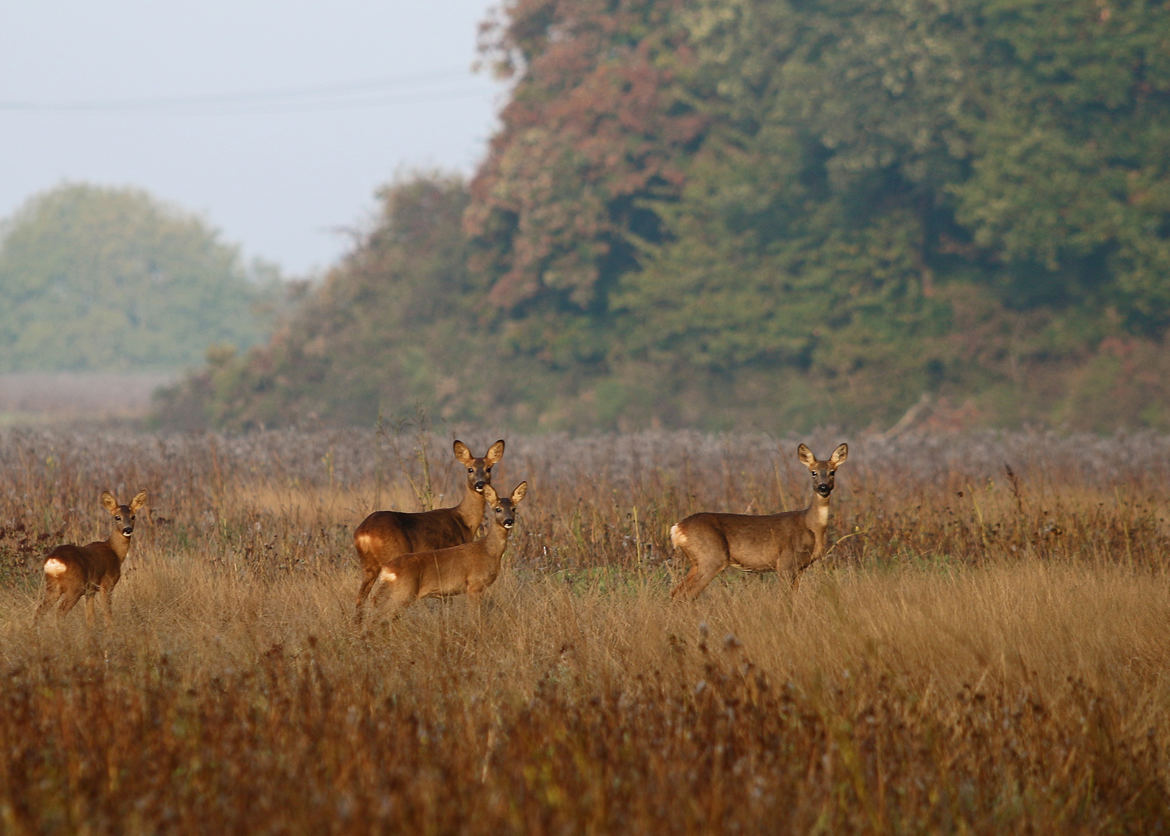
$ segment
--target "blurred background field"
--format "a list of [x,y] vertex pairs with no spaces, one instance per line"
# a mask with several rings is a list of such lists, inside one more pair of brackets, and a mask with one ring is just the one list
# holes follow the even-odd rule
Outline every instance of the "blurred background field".
[[[359,632],[351,618],[359,578],[350,535],[369,509],[455,503],[460,485],[448,439],[429,432],[275,431],[239,436],[26,428],[0,430],[0,664],[6,683],[0,715],[0,812],[6,832],[362,831],[409,828],[433,831],[953,830],[1150,831],[1165,826],[1170,797],[1170,577],[1167,573],[1170,439],[1162,435],[1064,436],[1038,432],[846,438],[829,429],[802,439],[664,431],[621,435],[512,437],[493,428],[459,436],[477,452],[502,434],[509,440],[496,485],[533,485],[479,625],[461,599],[417,605],[397,623]],[[843,439],[851,445],[833,497],[829,552],[792,595],[771,576],[726,572],[692,605],[671,604],[668,589],[686,568],[671,556],[666,529],[687,512],[713,508],[758,513],[807,503],[807,475],[794,459],[798,439],[822,454]],[[57,541],[87,541],[109,533],[96,495],[105,487],[123,496],[146,487],[152,499],[114,599],[115,627],[88,632],[81,614],[33,625],[40,555]]]
[[173,380],[173,374],[161,372],[13,372],[0,375],[0,426],[19,426],[53,424],[102,424],[144,419],[149,410],[153,391]]

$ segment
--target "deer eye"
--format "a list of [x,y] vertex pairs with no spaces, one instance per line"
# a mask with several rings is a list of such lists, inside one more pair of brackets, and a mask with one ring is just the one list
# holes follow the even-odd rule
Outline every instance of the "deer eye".
[[488,466],[485,471],[487,473],[491,473],[492,468],[490,467],[492,466]]
[[474,468],[470,467],[468,467],[467,470],[468,473],[474,473]]

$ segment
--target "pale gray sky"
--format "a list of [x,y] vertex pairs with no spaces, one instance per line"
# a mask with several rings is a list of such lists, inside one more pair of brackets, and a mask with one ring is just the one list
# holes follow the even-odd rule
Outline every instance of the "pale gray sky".
[[477,27],[500,0],[333,0],[329,4],[307,0],[202,0],[198,3],[170,3],[154,0],[39,0],[5,3],[0,15],[0,218],[10,217],[28,198],[67,181],[142,188],[162,200],[200,215],[246,256],[273,260],[290,276],[326,269],[350,248],[350,239],[337,229],[365,228],[375,209],[374,190],[411,170],[437,167],[469,174],[483,157],[505,89],[482,72],[474,73]]

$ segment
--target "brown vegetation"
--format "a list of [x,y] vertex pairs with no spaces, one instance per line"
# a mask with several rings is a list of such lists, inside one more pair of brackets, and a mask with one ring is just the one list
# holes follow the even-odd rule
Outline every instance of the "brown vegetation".
[[[0,433],[0,819],[3,832],[489,832],[725,830],[1151,832],[1170,824],[1170,574],[1170,437],[1061,437],[1032,433],[906,439],[850,438],[849,472],[834,492],[828,551],[793,595],[774,575],[722,574],[696,603],[670,603],[667,591],[686,568],[669,550],[668,524],[701,507],[751,513],[798,505],[807,491],[807,472],[790,459],[795,439],[667,433],[570,439],[510,436],[501,481],[528,478],[534,487],[478,624],[462,600],[412,606],[392,628],[363,636],[352,622],[352,529],[375,506],[409,507],[418,460],[401,440],[339,432],[160,436],[24,431]],[[151,489],[152,519],[140,519],[111,628],[89,632],[78,619],[32,624],[39,582],[31,548],[45,533],[77,542],[97,533],[92,496],[104,486]],[[427,440],[437,498],[455,498],[462,487],[445,439]],[[837,442],[836,432],[808,439],[815,450]],[[501,435],[493,428],[468,441],[476,448]],[[594,463],[583,483],[577,461]]]

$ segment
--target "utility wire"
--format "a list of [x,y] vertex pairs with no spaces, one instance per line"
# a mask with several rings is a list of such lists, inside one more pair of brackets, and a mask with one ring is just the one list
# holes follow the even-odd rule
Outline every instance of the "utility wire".
[[198,113],[261,114],[390,106],[397,104],[461,99],[482,95],[482,88],[452,87],[450,82],[467,81],[467,70],[453,69],[405,76],[380,77],[310,86],[207,94],[158,96],[59,101],[34,101],[0,100],[0,111],[19,112],[83,112],[106,113],[146,112],[193,112]]

